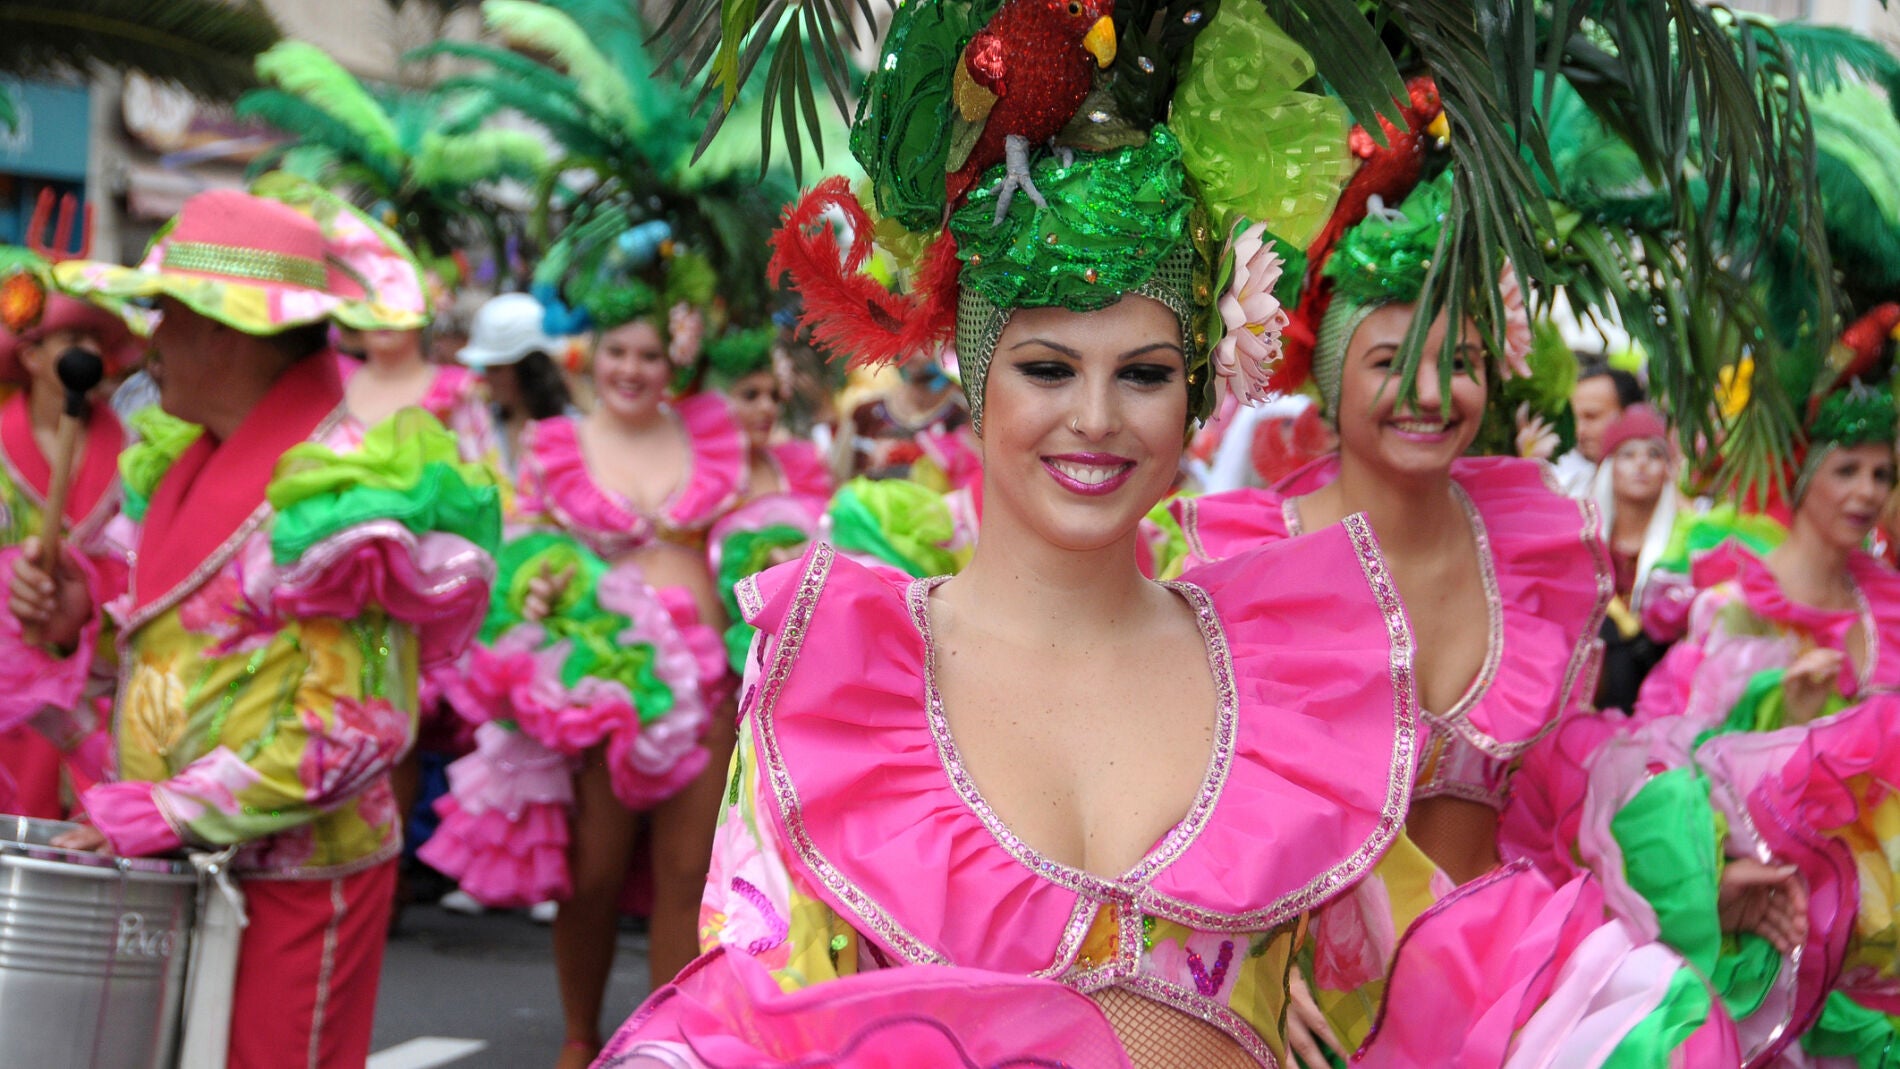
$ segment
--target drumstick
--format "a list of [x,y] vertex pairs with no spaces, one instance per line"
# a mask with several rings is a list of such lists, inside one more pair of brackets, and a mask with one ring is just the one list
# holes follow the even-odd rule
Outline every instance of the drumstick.
[[39,567],[49,577],[56,577],[62,538],[63,517],[70,489],[74,457],[78,450],[88,411],[87,394],[103,379],[104,369],[100,356],[88,350],[76,347],[68,349],[59,356],[56,369],[65,394],[65,403],[58,427],[56,444],[42,525]]

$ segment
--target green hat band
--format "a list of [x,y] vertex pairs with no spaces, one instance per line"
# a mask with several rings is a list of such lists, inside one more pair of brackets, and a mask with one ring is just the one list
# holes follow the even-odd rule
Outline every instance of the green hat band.
[[178,270],[215,274],[322,290],[327,288],[328,274],[323,263],[312,259],[269,251],[197,242],[175,242],[166,247],[161,266]]

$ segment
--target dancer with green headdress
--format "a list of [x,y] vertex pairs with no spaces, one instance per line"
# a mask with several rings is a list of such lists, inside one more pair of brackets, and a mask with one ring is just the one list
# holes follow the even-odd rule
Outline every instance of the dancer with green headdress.
[[655,887],[650,962],[657,978],[669,975],[692,956],[696,897],[706,864],[723,760],[731,745],[723,606],[704,556],[708,528],[739,500],[747,477],[747,445],[722,396],[697,389],[704,371],[703,340],[718,278],[706,258],[673,242],[669,225],[609,208],[572,224],[540,268],[550,321],[591,328],[593,406],[586,416],[558,416],[529,424],[521,436],[517,488],[519,535],[502,548],[495,600],[464,677],[449,689],[449,698],[476,729],[476,752],[450,767],[451,794],[438,805],[444,824],[419,855],[480,901],[497,907],[559,902],[553,934],[567,1033],[561,1059],[578,1063],[598,1052],[598,1020],[613,953],[612,933],[642,819],[650,825]]

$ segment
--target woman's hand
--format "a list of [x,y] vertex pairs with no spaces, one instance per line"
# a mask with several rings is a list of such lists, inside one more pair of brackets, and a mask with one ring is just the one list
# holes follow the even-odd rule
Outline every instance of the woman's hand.
[[30,634],[29,639],[53,648],[65,656],[76,647],[80,633],[93,611],[92,599],[83,574],[74,560],[62,550],[52,576],[39,568],[42,542],[38,536],[25,538],[9,579],[8,609]]
[[570,566],[557,573],[552,573],[545,567],[530,580],[523,608],[523,618],[529,622],[539,622],[549,615],[574,577],[574,568]]
[[1800,724],[1810,721],[1820,714],[1827,700],[1834,692],[1844,659],[1841,651],[1817,647],[1801,655],[1785,670],[1783,685],[1787,723]]
[[1287,1048],[1294,1056],[1295,1064],[1303,1069],[1326,1069],[1329,1063],[1321,1046],[1322,1042],[1343,1062],[1348,1061],[1348,1055],[1318,1007],[1300,969],[1296,967],[1289,973],[1289,1008],[1286,1019],[1286,1033]]
[[110,853],[110,848],[105,836],[96,828],[90,825],[83,825],[53,837],[50,842],[53,847],[71,850],[104,853]]
[[1722,931],[1731,933],[1752,932],[1767,940],[1785,955],[1806,941],[1808,926],[1808,893],[1805,883],[1794,866],[1771,866],[1749,858],[1730,860],[1722,873],[1718,894],[1718,912]]

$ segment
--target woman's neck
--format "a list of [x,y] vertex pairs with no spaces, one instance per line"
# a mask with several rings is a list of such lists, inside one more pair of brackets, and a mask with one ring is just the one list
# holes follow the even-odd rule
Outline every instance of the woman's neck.
[[1847,551],[1830,543],[1797,515],[1786,540],[1767,555],[1765,562],[1786,595],[1796,602],[1820,608],[1837,609],[1852,607],[1855,603],[1854,585],[1851,577]]
[[421,353],[412,351],[398,354],[372,355],[366,358],[362,370],[379,379],[403,380],[426,375],[433,376],[437,368],[424,359]]
[[1053,635],[1072,637],[1078,632],[1112,627],[1148,594],[1151,585],[1136,565],[1136,531],[1111,545],[1096,550],[1076,551],[1052,545],[1001,509],[992,507],[985,515],[974,555],[953,581],[969,604],[982,604],[989,628],[1023,637]]
[[609,412],[604,406],[597,406],[587,419],[598,433],[612,437],[631,439],[643,438],[669,428],[670,424],[665,409],[657,406],[649,410],[636,414],[625,414]]
[[1462,509],[1452,492],[1453,481],[1449,469],[1407,477],[1379,471],[1342,453],[1339,476],[1333,483],[1309,496],[1331,506],[1324,511],[1337,513],[1324,517],[1328,525],[1356,512],[1365,513],[1387,554],[1397,554],[1441,544],[1445,532],[1463,529],[1466,522]]
[[1618,498],[1615,502],[1615,510],[1610,531],[1613,548],[1640,544],[1646,539],[1649,526],[1658,507],[1658,501],[1647,502]]

